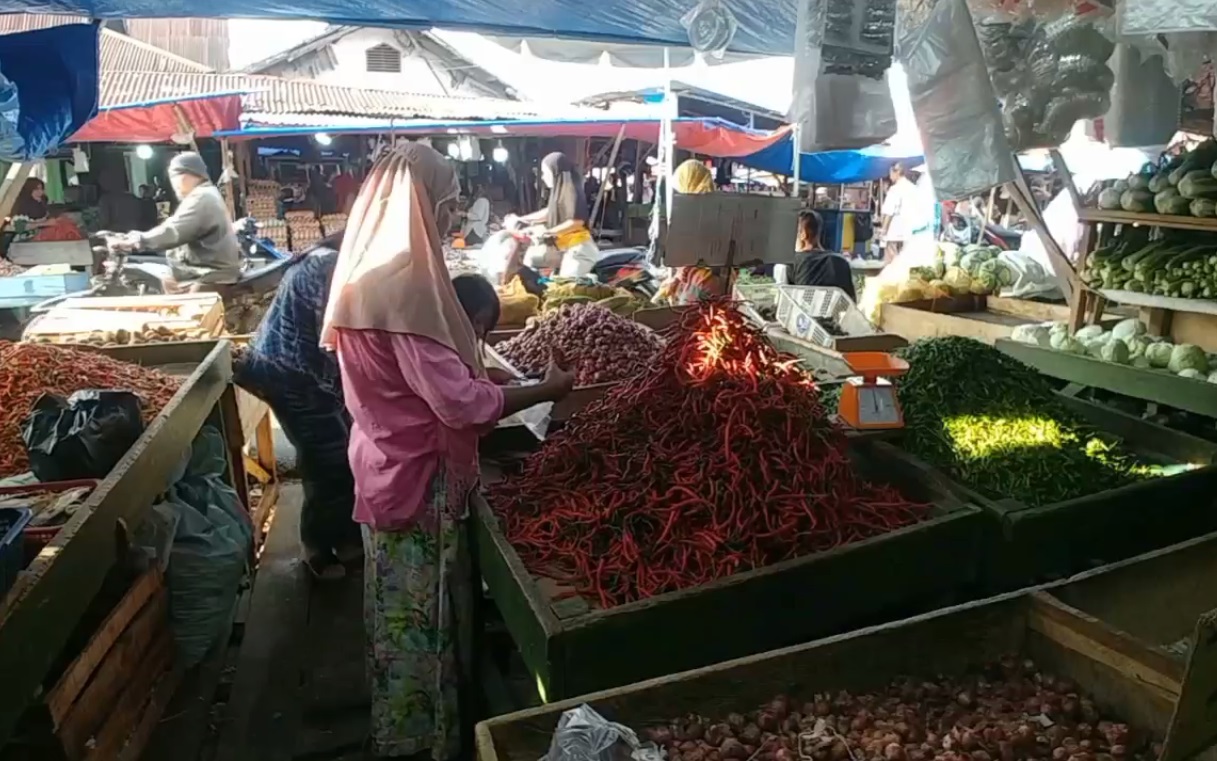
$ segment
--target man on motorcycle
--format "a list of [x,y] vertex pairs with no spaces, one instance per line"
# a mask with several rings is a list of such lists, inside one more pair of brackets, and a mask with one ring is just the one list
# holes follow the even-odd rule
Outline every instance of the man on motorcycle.
[[210,181],[205,163],[197,152],[185,152],[177,155],[171,160],[168,171],[171,185],[179,200],[178,207],[171,217],[149,231],[128,233],[122,245],[132,251],[166,251],[173,280],[165,282],[166,292],[236,283],[241,275],[240,247],[223,198],[218,188]]

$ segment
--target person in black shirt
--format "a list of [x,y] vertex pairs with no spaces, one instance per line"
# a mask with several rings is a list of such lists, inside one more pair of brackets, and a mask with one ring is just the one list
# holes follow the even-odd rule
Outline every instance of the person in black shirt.
[[805,209],[799,212],[795,260],[790,274],[791,284],[802,286],[821,286],[841,288],[852,300],[856,301],[852,270],[848,260],[840,254],[822,250],[820,246],[821,219],[816,211],[809,209]]

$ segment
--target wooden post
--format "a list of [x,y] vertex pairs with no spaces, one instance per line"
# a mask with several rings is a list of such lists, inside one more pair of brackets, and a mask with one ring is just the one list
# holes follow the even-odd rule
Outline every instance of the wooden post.
[[10,165],[7,174],[0,183],[0,219],[9,218],[13,206],[33,166],[33,162],[19,162]]
[[[605,193],[607,188],[609,177],[606,171],[604,180],[600,184],[598,193],[593,206],[589,221],[589,232],[596,223]],[[614,141],[609,161],[610,168],[615,165],[616,160],[620,146],[625,134],[625,125],[622,125]]]
[[199,152],[197,141],[195,139],[195,131],[193,126],[185,112],[179,105],[175,103],[173,109],[179,128],[183,133],[189,136],[190,144],[192,148],[195,152]]
[[994,209],[997,189],[995,185],[990,191],[984,216],[979,234],[978,243],[982,242]]
[[1066,299],[1071,306],[1076,306],[1075,301],[1082,288],[1077,272],[1049,231],[1041,213],[1029,189],[1020,169],[1017,174],[1016,180],[1006,185],[1007,191],[1018,207],[1020,211],[1040,237],[1056,276],[1061,280]]
[[222,163],[222,180],[225,187],[225,200],[230,219],[236,219],[235,191],[232,176],[234,172],[233,163],[227,138],[220,138],[220,144]]

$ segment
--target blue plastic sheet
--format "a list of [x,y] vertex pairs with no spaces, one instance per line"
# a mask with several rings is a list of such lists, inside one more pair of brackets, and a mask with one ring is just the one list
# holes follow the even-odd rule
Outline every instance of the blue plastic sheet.
[[[881,179],[887,175],[892,165],[899,163],[907,167],[915,166],[923,162],[922,155],[906,155],[902,152],[881,145],[855,150],[844,150],[802,154],[800,160],[800,178],[802,182],[825,184],[857,183]],[[787,138],[754,154],[736,159],[737,163],[755,169],[791,176],[793,172],[793,139]]]
[[[212,17],[309,18],[341,24],[460,29],[507,35],[588,39],[609,42],[644,43],[688,47],[689,35],[680,18],[697,4],[694,0],[602,0],[593,4],[580,0],[539,0],[507,2],[500,0],[317,0],[269,0],[253,3],[242,0],[215,0],[204,5],[194,0],[56,0],[52,2],[29,2],[25,0],[0,0],[0,12],[73,14],[93,18]],[[734,52],[767,55],[793,55],[796,20],[796,0],[724,0],[739,24],[728,49]]]
[[99,29],[90,24],[72,24],[34,31],[0,36],[0,73],[7,82],[0,82],[0,159],[13,162],[39,158],[52,151],[94,116],[97,110],[99,66]]

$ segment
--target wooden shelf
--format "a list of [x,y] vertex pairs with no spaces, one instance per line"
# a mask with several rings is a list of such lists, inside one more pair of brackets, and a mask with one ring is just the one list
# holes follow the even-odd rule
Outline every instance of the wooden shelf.
[[1104,298],[1117,303],[1148,308],[1164,309],[1176,312],[1184,312],[1213,315],[1217,315],[1217,300],[1170,297],[1131,291],[1104,289],[1100,291]]
[[1092,223],[1132,224],[1191,230],[1217,232],[1217,218],[1202,218],[1178,215],[1167,215],[1105,210],[1089,208],[1081,208],[1079,212],[1079,222]]

